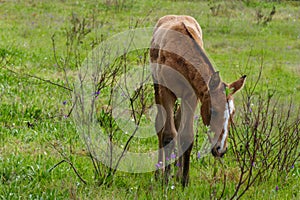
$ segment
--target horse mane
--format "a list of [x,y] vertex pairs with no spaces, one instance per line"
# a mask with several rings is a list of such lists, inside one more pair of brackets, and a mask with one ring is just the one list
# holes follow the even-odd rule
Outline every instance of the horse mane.
[[[206,63],[207,64],[210,70],[210,72],[211,70],[214,74],[215,70],[212,64],[203,48],[203,43],[201,39],[200,41],[198,37],[197,37],[195,32],[194,29],[189,26],[187,26],[183,21],[182,24],[184,28],[185,28],[187,33],[190,37],[192,40],[194,44],[194,46],[199,54],[202,59],[203,57],[204,63]],[[195,66],[196,68],[198,67],[196,66]]]

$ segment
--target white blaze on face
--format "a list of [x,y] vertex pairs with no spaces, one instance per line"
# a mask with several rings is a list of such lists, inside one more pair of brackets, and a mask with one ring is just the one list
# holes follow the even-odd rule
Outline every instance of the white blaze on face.
[[227,102],[225,106],[224,117],[225,121],[223,127],[224,132],[222,136],[221,144],[221,148],[217,151],[222,152],[225,147],[224,148],[226,138],[228,134],[228,125],[230,117],[230,116],[233,112],[235,108],[234,109],[234,105],[233,100],[229,100],[228,103]]

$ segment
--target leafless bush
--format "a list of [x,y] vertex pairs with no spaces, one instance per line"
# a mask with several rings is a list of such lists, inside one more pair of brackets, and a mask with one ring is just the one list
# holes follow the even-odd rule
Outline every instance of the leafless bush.
[[[131,74],[130,73],[130,61],[129,57],[125,52],[121,57],[114,61],[114,63],[99,74],[99,80],[96,86],[97,90],[96,93],[101,102],[95,100],[94,105],[97,109],[95,110],[97,117],[98,124],[103,128],[103,134],[107,137],[109,150],[106,153],[108,152],[107,159],[110,159],[108,166],[103,164],[101,161],[94,157],[92,153],[90,155],[98,178],[99,184],[110,184],[115,173],[116,173],[121,161],[128,150],[133,139],[138,130],[144,114],[151,104],[151,103],[147,97],[150,91],[147,85],[142,84],[132,92],[128,88]],[[114,93],[117,87],[122,93],[123,99],[128,100],[127,114],[132,120],[136,127],[129,133],[124,134],[122,127],[119,127],[113,114],[114,105],[113,102],[116,98]],[[138,51],[136,56],[141,58],[141,67],[148,67],[147,50],[145,52],[140,54]],[[91,152],[96,150],[91,148],[90,143],[86,142],[86,146]],[[115,144],[122,147],[121,153],[114,148]],[[125,84],[120,86],[116,83],[121,81]],[[145,77],[142,77],[143,82],[150,77]],[[102,99],[106,99],[104,106]],[[119,153],[117,157],[115,153]]]
[[223,2],[218,0],[209,0],[208,2],[208,6],[211,12],[212,16],[224,16],[228,18],[230,18],[233,14],[234,16],[237,10],[241,10],[243,7],[240,2],[234,0],[226,1]]
[[85,38],[87,34],[91,32],[90,24],[91,22],[85,18],[80,19],[82,18],[78,17],[75,13],[73,13],[70,20],[71,24],[71,27],[65,29],[65,40],[66,38],[65,45],[63,50],[63,54],[60,56],[58,55],[57,50],[55,39],[55,34],[52,35],[52,41],[53,53],[56,64],[56,65],[64,74],[64,78],[66,87],[70,88],[72,93],[72,86],[69,81],[68,71],[72,69],[78,69],[80,66],[82,62],[82,55],[81,48],[82,42]]
[[[65,46],[61,49],[62,53],[59,54],[57,51],[58,50],[57,45],[55,34],[53,34],[51,38],[52,42],[54,60],[56,65],[58,69],[62,71],[64,76],[64,85],[61,85],[61,87],[66,88],[69,93],[71,99],[74,91],[74,87],[72,83],[71,85],[69,73],[70,69],[78,69],[80,66],[82,61],[80,47],[85,37],[91,30],[87,28],[88,26],[85,18],[81,19],[73,13],[70,20],[71,26],[65,29]],[[48,170],[50,172],[60,165],[64,163],[68,163],[78,177],[82,181],[85,185],[87,182],[80,174],[76,168],[75,164],[72,161],[72,154],[71,150],[73,147],[66,148],[58,141],[49,141],[50,145],[60,154],[63,159]],[[72,107],[68,113],[65,117],[70,117],[71,114],[75,105],[75,102]],[[66,149],[70,149],[70,151],[66,151]]]
[[[233,146],[233,151],[240,170],[239,180],[236,186],[235,192],[232,196],[232,198],[239,198],[253,185],[259,183],[257,182],[268,180],[272,175],[277,174],[279,177],[283,172],[286,174],[291,170],[297,160],[299,160],[300,155],[298,151],[300,137],[299,133],[300,117],[300,109],[296,110],[295,106],[290,100],[289,106],[279,103],[274,91],[270,91],[265,95],[253,96],[253,94],[248,93],[244,102],[244,116],[242,121],[242,125],[238,127],[234,126],[231,132],[231,142]],[[290,114],[292,113],[297,113],[294,115]]]
[[219,15],[220,7],[221,9],[221,4],[218,4],[214,2],[209,2],[209,4],[208,4],[212,15],[214,16],[218,16]]
[[272,21],[274,14],[275,16],[276,10],[275,6],[274,5],[272,9],[269,13],[265,14],[262,12],[261,8],[258,8],[256,11],[256,18],[257,24],[261,24],[265,25]]
[[[71,89],[71,94],[74,99],[74,104],[67,117],[74,116],[76,124],[79,124],[78,132],[82,137],[88,157],[92,164],[94,172],[94,181],[99,185],[106,184],[110,184],[114,176],[138,129],[145,112],[151,104],[148,97],[149,87],[145,83],[150,77],[146,75],[142,76],[140,80],[141,84],[133,91],[128,89],[131,81],[130,77],[131,65],[136,64],[138,59],[138,66],[144,69],[148,64],[148,50],[138,50],[134,52],[129,52],[127,46],[122,49],[116,49],[116,47],[108,44],[101,46],[95,51],[91,51],[82,62],[82,49],[80,48],[87,34],[91,32],[89,20],[81,19],[73,14],[71,21],[71,27],[66,30],[66,45],[64,51],[64,56],[58,57],[57,48],[55,41],[55,36],[52,37],[53,50],[56,64],[60,70],[64,73],[66,85]],[[135,128],[124,136],[122,128],[118,124],[113,114],[113,104],[116,98],[115,93],[116,88],[122,91],[122,97],[128,101],[128,116],[132,118]],[[75,165],[71,160],[71,152],[66,152],[62,148],[58,148],[57,145],[52,145],[60,154],[64,159],[49,170],[50,172],[62,163],[68,163],[82,182],[88,183],[80,174]],[[79,82],[78,85],[73,85],[69,79],[68,71],[72,69],[77,69]],[[92,87],[92,93],[87,95],[83,88]],[[119,151],[115,148],[116,144],[122,147]],[[102,142],[97,144],[99,137]],[[129,58],[135,57],[134,61]],[[86,85],[93,83],[90,87]],[[115,54],[120,56],[115,58]]]

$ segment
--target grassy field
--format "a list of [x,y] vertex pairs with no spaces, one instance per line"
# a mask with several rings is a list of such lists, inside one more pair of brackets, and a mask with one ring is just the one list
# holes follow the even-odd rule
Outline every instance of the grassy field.
[[[218,198],[223,192],[222,199],[229,199],[234,193],[239,180],[240,170],[236,160],[233,142],[221,164],[210,155],[205,157],[197,158],[197,148],[193,151],[189,187],[183,190],[177,181],[172,180],[169,186],[162,186],[161,181],[154,180],[154,172],[136,174],[117,172],[108,184],[102,184],[96,177],[93,164],[88,156],[86,146],[81,138],[73,118],[69,114],[73,101],[69,91],[61,86],[72,87],[80,64],[91,50],[102,42],[123,31],[133,28],[153,27],[159,18],[167,14],[184,14],[194,16],[202,27],[204,47],[225,81],[230,82],[235,80],[242,74],[247,74],[247,85],[242,93],[237,94],[236,100],[237,114],[241,117],[235,122],[242,130],[245,100],[245,95],[254,87],[262,66],[263,70],[259,83],[253,94],[253,110],[270,120],[256,104],[260,98],[275,93],[276,105],[273,101],[269,106],[278,106],[276,119],[281,117],[280,113],[289,114],[294,121],[295,133],[299,133],[300,79],[300,1],[290,1],[275,2],[269,1],[185,1],[132,0],[72,1],[57,0],[53,1],[4,1],[0,1],[0,162],[0,199],[7,199],[199,199]],[[284,170],[277,168],[263,173],[246,191],[242,199],[300,199],[300,161],[298,157],[292,165]],[[156,149],[157,139],[154,135],[145,142],[132,140],[133,144],[143,144],[142,150]],[[85,18],[86,31],[82,38],[73,40],[78,43],[70,44],[72,34],[79,35],[74,28],[83,23]],[[138,63],[139,59],[134,53],[129,55],[131,63]],[[271,20],[266,20],[274,5],[277,11]],[[74,172],[74,167],[86,183],[85,185]],[[294,157],[300,154],[298,140]],[[54,55],[52,38],[54,38],[57,60]],[[285,112],[292,98],[291,112]],[[64,70],[67,70],[69,86],[66,81]],[[275,151],[269,153],[271,158],[277,155]],[[69,161],[56,166],[63,159]],[[109,170],[102,166],[104,175]],[[259,164],[253,173],[259,173]],[[126,139],[118,143],[126,143]]]

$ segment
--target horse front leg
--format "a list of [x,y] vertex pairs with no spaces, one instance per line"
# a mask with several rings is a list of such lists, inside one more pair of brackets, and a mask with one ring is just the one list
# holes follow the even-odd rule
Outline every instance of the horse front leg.
[[182,104],[181,122],[181,126],[178,133],[179,134],[180,142],[180,146],[183,152],[182,159],[183,168],[182,175],[182,186],[185,187],[188,185],[189,181],[190,158],[190,156],[192,151],[194,140],[193,126],[194,114],[197,104],[197,100],[191,95],[190,94],[190,98],[184,100]]
[[194,138],[193,130],[194,129],[185,127],[180,134],[181,134],[180,137],[179,141],[180,141],[179,149],[181,149],[180,155],[181,155],[179,159],[180,167],[178,172],[178,176],[181,176],[181,182],[183,187],[185,187],[188,185],[189,181],[189,177],[190,161],[190,156],[192,151],[194,140],[193,142]]
[[158,159],[157,168],[156,173],[155,171],[155,176],[158,177],[160,173],[160,169],[164,169],[163,171],[166,183],[167,183],[170,175],[170,166],[169,164],[171,160],[171,156],[174,150],[176,143],[173,139],[176,137],[177,133],[174,122],[174,116],[173,111],[176,99],[176,96],[168,89],[160,85],[160,91],[156,90],[156,99],[158,111],[157,113],[155,125],[159,141]]
[[177,133],[174,121],[174,109],[176,98],[176,97],[169,89],[165,88],[163,88],[162,93],[163,95],[161,100],[163,108],[165,109],[166,119],[163,130],[162,131],[162,136],[161,134],[163,148],[164,156],[164,172],[165,182],[168,183],[170,175],[170,171],[171,167],[170,163],[172,158],[172,155],[174,152],[176,144],[176,139]]
[[183,158],[183,169],[182,182],[182,186],[185,187],[188,185],[189,181],[189,175],[190,161],[190,157],[193,146],[193,142],[191,142],[190,146],[188,148],[184,153]]

